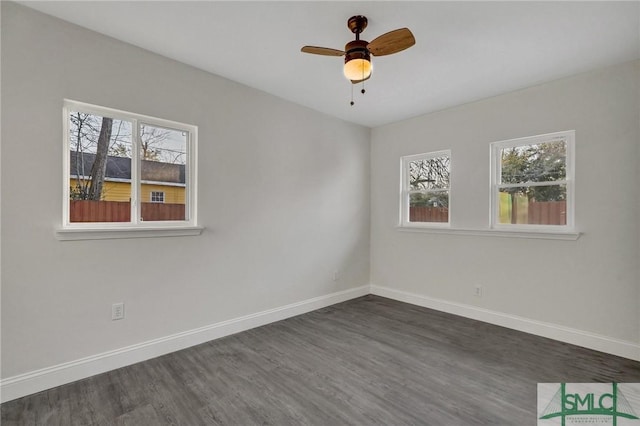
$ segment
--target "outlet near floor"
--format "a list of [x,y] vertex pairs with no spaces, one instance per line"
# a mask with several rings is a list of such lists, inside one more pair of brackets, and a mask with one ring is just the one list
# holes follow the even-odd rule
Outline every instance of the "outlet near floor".
[[112,320],[119,320],[124,318],[124,303],[120,302],[121,303],[114,303],[112,306]]

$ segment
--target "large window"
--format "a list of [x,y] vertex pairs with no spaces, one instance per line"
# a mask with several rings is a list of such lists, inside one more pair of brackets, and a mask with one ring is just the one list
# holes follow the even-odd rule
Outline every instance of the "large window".
[[450,159],[451,151],[439,151],[430,153],[407,156],[401,158],[402,179],[401,192],[401,226],[441,226],[449,224]]
[[198,129],[194,126],[86,104],[73,101],[65,101],[64,108],[65,137],[64,180],[64,218],[63,223],[65,228],[109,228],[180,227],[196,225],[195,192],[196,138]]
[[556,133],[491,143],[491,199],[492,227],[506,229],[554,230],[568,229],[573,229],[574,207],[573,187],[574,183],[574,149],[575,131],[565,131]]

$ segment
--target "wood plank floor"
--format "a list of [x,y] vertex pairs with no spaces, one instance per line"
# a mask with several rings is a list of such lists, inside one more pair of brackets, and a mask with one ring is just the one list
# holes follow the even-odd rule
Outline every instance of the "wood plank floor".
[[535,425],[537,382],[640,382],[640,363],[495,326],[374,296],[367,296],[241,333],[6,403],[1,406],[2,425],[406,425]]

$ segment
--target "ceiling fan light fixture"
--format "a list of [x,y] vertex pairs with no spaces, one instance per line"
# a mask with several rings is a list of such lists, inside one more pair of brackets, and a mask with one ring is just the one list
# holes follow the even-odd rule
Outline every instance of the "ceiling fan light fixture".
[[352,81],[357,81],[366,79],[371,75],[372,69],[370,54],[367,48],[367,42],[362,40],[355,40],[348,43],[345,47],[345,55],[344,74],[346,78]]
[[372,65],[369,59],[353,59],[345,63],[344,68],[344,74],[347,79],[354,81],[364,80],[370,76],[372,71]]
[[[385,56],[400,52],[414,45],[415,39],[409,28],[401,28],[386,33],[373,39],[370,43],[360,39],[360,35],[368,25],[368,19],[362,15],[351,16],[347,22],[347,27],[355,35],[355,39],[347,43],[343,51],[337,49],[308,45],[301,48],[302,52],[316,55],[331,56],[345,56],[343,71],[346,78],[353,84],[357,84],[370,78],[372,70],[371,56]],[[364,85],[361,92],[364,93]]]

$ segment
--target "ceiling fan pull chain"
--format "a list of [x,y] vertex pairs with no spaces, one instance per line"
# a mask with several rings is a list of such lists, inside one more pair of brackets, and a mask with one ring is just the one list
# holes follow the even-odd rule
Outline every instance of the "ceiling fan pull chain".
[[353,86],[355,85],[351,84],[350,87],[351,85],[351,98],[350,105],[352,106],[354,105],[353,94]]

